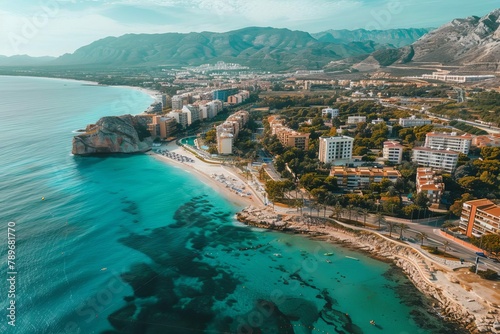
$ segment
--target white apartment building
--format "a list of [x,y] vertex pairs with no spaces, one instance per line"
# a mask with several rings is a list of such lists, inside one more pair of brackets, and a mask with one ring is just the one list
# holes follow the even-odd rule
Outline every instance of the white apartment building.
[[322,115],[323,117],[327,117],[334,118],[339,116],[339,109],[325,108],[326,109],[322,109]]
[[473,137],[468,134],[463,135],[459,135],[455,132],[449,133],[444,133],[430,132],[432,133],[427,133],[424,147],[441,150],[450,150],[462,153],[468,155]]
[[403,152],[404,148],[399,142],[395,141],[392,141],[388,140],[390,141],[385,141],[383,144],[383,159],[390,162],[397,164],[400,164],[402,161]]
[[178,123],[184,127],[188,126],[188,113],[182,110],[173,110],[166,115],[169,117],[170,117],[174,118],[177,122]]
[[349,116],[347,120],[347,124],[355,124],[362,123],[366,122],[366,116]]
[[343,165],[351,162],[352,156],[353,145],[354,139],[350,137],[346,136],[335,136],[331,137],[319,137],[319,160],[324,163],[330,163],[336,165]]
[[432,123],[433,122],[429,119],[419,119],[412,115],[411,117],[407,118],[400,118],[399,121],[399,125],[400,125],[405,128],[407,127],[411,127],[427,125]]
[[188,118],[188,125],[190,125],[196,121],[201,120],[200,110],[199,110],[198,106],[192,105],[184,105],[182,109],[182,111],[186,113]]
[[234,135],[230,133],[222,132],[217,138],[217,150],[219,154],[224,155],[232,154],[232,150],[233,144]]
[[430,148],[424,147],[417,147],[413,149],[413,154],[412,161],[416,162],[419,166],[429,167],[439,169],[451,173],[455,170],[458,161],[459,153],[454,151],[448,150],[435,150]]
[[175,110],[182,109],[183,105],[183,97],[180,95],[174,95],[171,99],[172,106],[172,110]]

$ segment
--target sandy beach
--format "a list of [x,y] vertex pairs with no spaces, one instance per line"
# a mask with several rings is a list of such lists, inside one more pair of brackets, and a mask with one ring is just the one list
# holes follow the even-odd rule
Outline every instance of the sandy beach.
[[[257,194],[258,190],[245,180],[244,176],[240,175],[237,169],[233,167],[215,163],[210,163],[200,160],[191,152],[173,142],[153,149],[158,150],[166,150],[170,157],[151,151],[147,153],[159,160],[172,165],[177,166],[198,176],[199,180],[219,193],[232,203],[243,209],[243,208],[251,205],[257,207],[263,207],[264,205],[259,195]],[[184,161],[172,157],[185,157]],[[240,192],[231,188],[243,190]],[[185,161],[188,159],[192,161]]]

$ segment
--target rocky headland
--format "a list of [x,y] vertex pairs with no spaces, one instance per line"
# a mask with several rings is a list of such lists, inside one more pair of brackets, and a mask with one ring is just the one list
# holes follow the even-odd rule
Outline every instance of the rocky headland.
[[112,116],[102,117],[97,123],[87,125],[84,133],[74,136],[72,144],[72,153],[76,155],[93,155],[119,153],[124,153],[128,154],[148,151],[151,147],[152,141],[145,120],[140,117],[129,115],[124,115],[120,116]]
[[248,225],[285,232],[297,234],[306,234],[327,241],[339,243],[343,245],[365,251],[375,257],[391,261],[402,270],[412,282],[417,289],[434,300],[433,309],[443,318],[448,321],[459,324],[469,333],[496,333],[499,326],[497,321],[498,305],[487,298],[461,284],[454,271],[432,260],[410,245],[387,237],[376,232],[355,229],[339,224],[334,221],[315,217],[303,217],[296,215],[279,215],[267,209],[248,207],[237,214],[237,219]]

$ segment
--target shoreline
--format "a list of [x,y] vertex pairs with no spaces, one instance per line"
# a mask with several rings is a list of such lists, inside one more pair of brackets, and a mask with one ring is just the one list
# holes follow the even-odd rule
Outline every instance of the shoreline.
[[[492,294],[477,286],[469,286],[460,280],[461,271],[456,271],[434,260],[418,249],[408,244],[399,242],[377,232],[357,229],[352,228],[333,219],[327,220],[335,222],[336,227],[317,224],[305,223],[303,218],[296,215],[281,216],[250,207],[237,214],[238,221],[246,225],[287,233],[303,235],[315,240],[327,242],[364,253],[371,257],[380,261],[392,263],[397,266],[420,292],[434,301],[433,307],[436,314],[448,322],[458,324],[470,333],[499,333],[496,329],[500,327],[498,320],[499,307],[497,303],[489,300]],[[323,218],[312,217],[319,223]]]
[[[169,153],[175,153],[193,159],[195,162],[181,162],[171,158],[162,155],[151,150],[145,153],[162,162],[173,166],[182,168],[187,172],[192,173],[200,181],[216,191],[240,210],[251,205],[260,207],[264,206],[259,197],[255,194],[255,190],[245,181],[234,167],[224,166],[220,164],[212,164],[199,160],[194,154],[173,142],[171,142],[166,145],[153,148],[156,150],[168,150]],[[245,185],[245,191],[251,193],[251,196],[241,196],[211,176],[215,174],[222,175],[235,184]]]
[[[362,252],[377,260],[392,263],[399,267],[417,289],[435,302],[437,313],[441,315],[445,321],[458,324],[471,333],[492,332],[496,324],[498,309],[497,304],[490,301],[484,296],[484,292],[480,295],[478,291],[462,285],[453,270],[427,256],[420,250],[410,245],[396,241],[374,231],[358,231],[349,227],[339,228],[306,225],[303,220],[296,215],[277,214],[264,205],[253,188],[249,186],[253,193],[252,199],[239,196],[211,177],[211,173],[220,173],[229,175],[248,185],[234,169],[218,164],[209,164],[198,159],[194,154],[179,146],[174,141],[164,146],[155,149],[164,149],[194,159],[194,163],[180,162],[151,151],[145,153],[163,162],[182,168],[196,176],[199,181],[215,189],[230,202],[242,210],[236,214],[238,221],[247,225],[282,232],[303,235],[315,240],[329,242],[344,247]],[[244,213],[256,214],[253,218],[243,217]]]

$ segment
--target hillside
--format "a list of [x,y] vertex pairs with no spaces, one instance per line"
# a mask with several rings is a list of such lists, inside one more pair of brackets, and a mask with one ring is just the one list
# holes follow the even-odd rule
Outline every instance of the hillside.
[[321,68],[331,61],[357,55],[368,54],[383,47],[371,41],[361,42],[353,42],[342,44],[318,41],[308,33],[300,31],[293,31],[286,29],[264,28],[253,27],[222,33],[205,32],[184,34],[178,33],[154,34],[130,34],[119,37],[107,37],[80,48],[72,54],[62,55],[52,65],[101,65],[124,66],[149,65],[184,66],[219,61],[234,62],[253,67],[265,69],[314,69]]
[[388,66],[394,64],[417,64],[436,63],[455,67],[455,73],[500,72],[500,9],[496,9],[483,17],[472,16],[464,19],[456,19],[427,34],[412,44],[395,50],[378,50],[360,62],[353,61],[354,68],[373,69],[382,66]]
[[310,34],[319,41],[333,43],[340,43],[340,44],[352,42],[368,41],[372,41],[378,44],[384,45],[391,45],[395,47],[401,47],[409,45],[413,43],[433,29],[430,28],[411,28],[407,29],[370,30],[361,29],[351,30],[329,30],[318,33]]
[[0,55],[0,66],[31,66],[44,65],[56,59],[55,57],[31,57],[27,55],[17,55],[8,57]]

